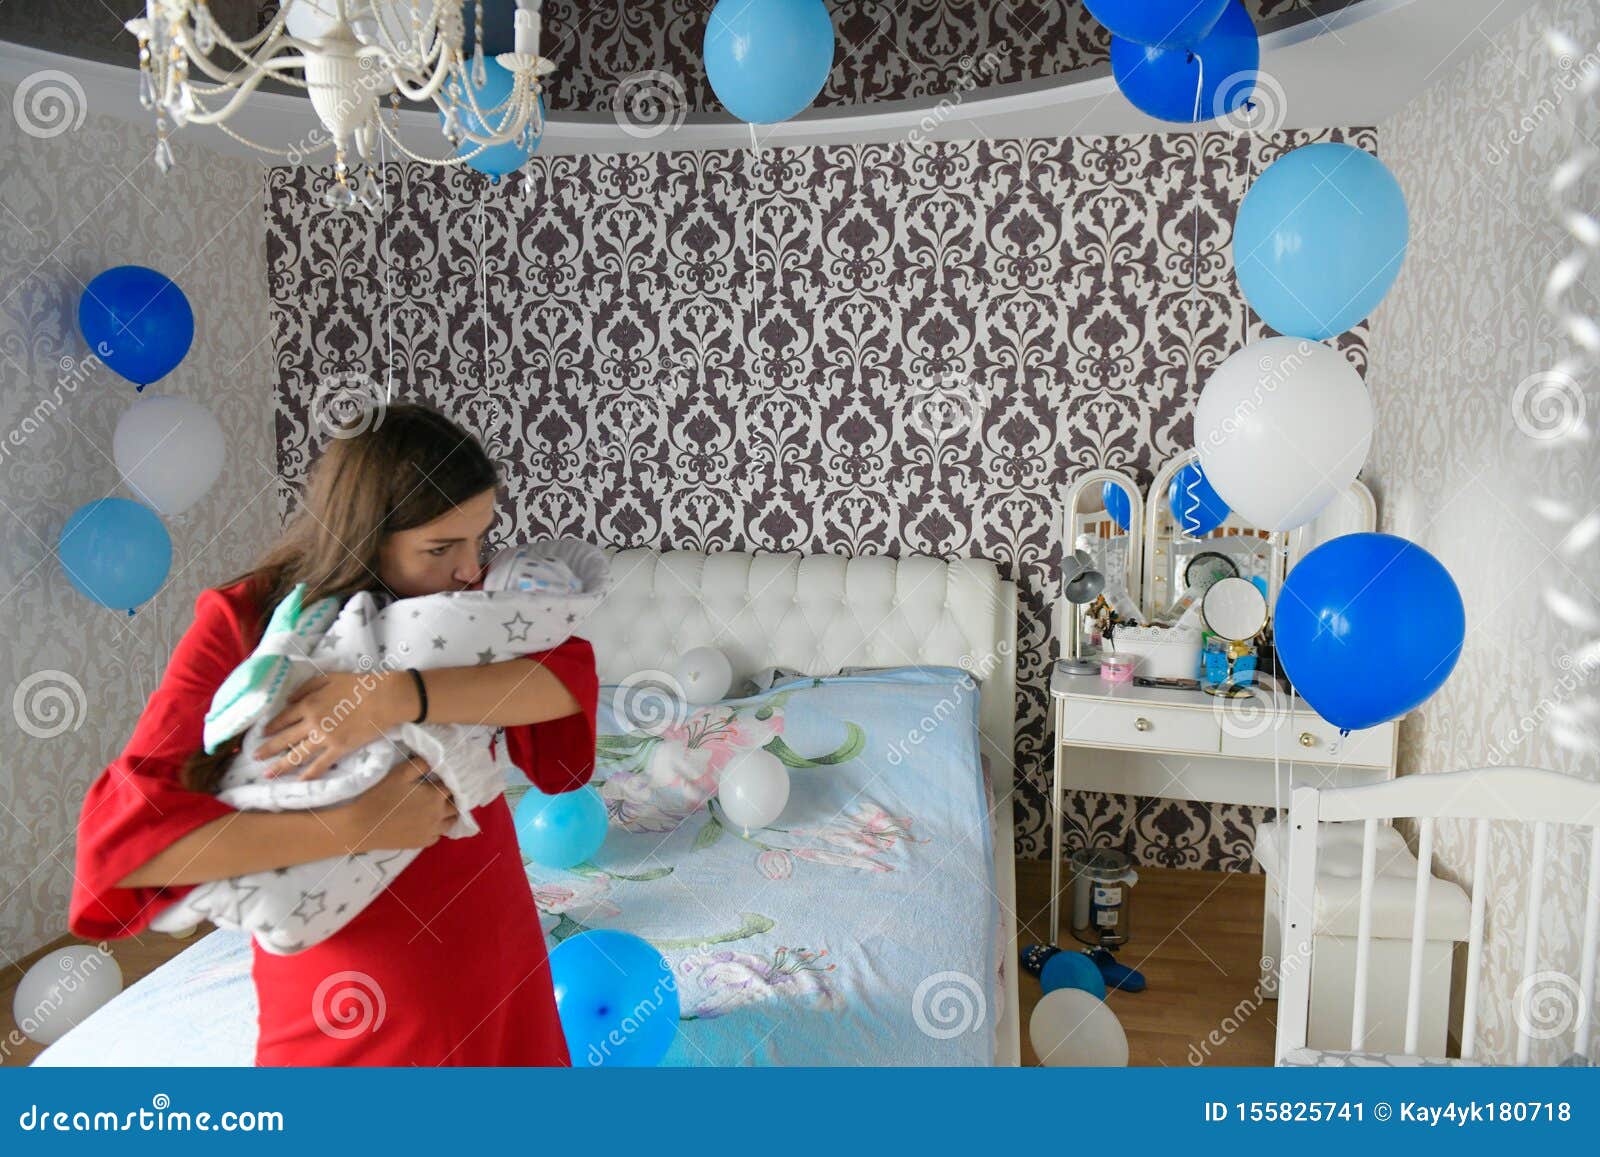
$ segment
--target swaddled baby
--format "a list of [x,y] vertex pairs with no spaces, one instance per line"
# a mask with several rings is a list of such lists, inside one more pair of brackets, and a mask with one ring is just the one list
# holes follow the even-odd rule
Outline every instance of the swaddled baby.
[[[573,634],[610,587],[609,563],[601,549],[572,538],[502,550],[487,567],[483,589],[390,600],[363,591],[342,603],[332,597],[305,607],[300,586],[275,609],[258,648],[219,687],[205,722],[205,750],[214,752],[243,732],[244,744],[222,777],[217,796],[239,810],[277,811],[319,808],[348,801],[379,782],[405,753],[421,756],[452,796],[460,817],[445,836],[458,839],[478,834],[471,812],[499,796],[506,782],[506,756],[489,753],[496,728],[487,725],[407,724],[342,758],[318,779],[265,778],[276,758],[255,759],[265,724],[277,715],[294,691],[313,676],[329,671],[355,672],[468,666],[516,658],[553,647]],[[296,953],[329,937],[360,913],[417,854],[419,849],[365,852],[200,884],[151,922],[158,931],[182,931],[204,920],[249,931],[267,952]]]

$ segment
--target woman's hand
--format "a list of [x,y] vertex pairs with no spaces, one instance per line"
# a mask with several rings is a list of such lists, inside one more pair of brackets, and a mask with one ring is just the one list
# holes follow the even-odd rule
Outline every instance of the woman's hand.
[[435,780],[421,778],[431,770],[429,764],[418,756],[397,763],[381,781],[349,803],[327,810],[328,815],[341,815],[350,852],[424,848],[436,842],[458,819],[458,811],[449,792]]
[[407,672],[361,673],[336,672],[311,679],[297,690],[283,710],[266,724],[264,742],[252,753],[257,760],[280,756],[265,775],[271,778],[299,771],[299,779],[316,779],[343,756],[383,736],[390,729],[416,717],[420,707],[415,686]]

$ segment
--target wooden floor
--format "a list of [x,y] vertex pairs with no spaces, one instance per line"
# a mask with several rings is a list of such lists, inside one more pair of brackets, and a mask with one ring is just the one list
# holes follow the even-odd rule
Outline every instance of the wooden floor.
[[[1263,885],[1262,876],[1139,868],[1140,880],[1132,892],[1132,939],[1118,959],[1143,971],[1149,984],[1144,993],[1110,993],[1109,1002],[1127,1032],[1133,1065],[1269,1065],[1272,1058],[1275,1004],[1260,1001],[1257,991]],[[67,937],[0,972],[0,1065],[27,1065],[43,1048],[15,1032],[12,1009],[15,987],[28,966],[51,949],[77,942]],[[1019,945],[1044,941],[1048,917],[1049,865],[1036,861],[1017,862]],[[131,985],[193,942],[157,932],[111,943],[126,984]],[[1040,996],[1039,981],[1024,973],[1019,977],[1024,1064],[1037,1063],[1027,1040],[1027,1020]],[[1063,946],[1072,947],[1071,935],[1063,930]]]
[[[44,1048],[16,1031],[13,1004],[16,987],[27,970],[38,959],[59,948],[86,942],[67,936],[31,954],[15,964],[0,968],[0,1067],[28,1065]],[[211,924],[204,925],[184,940],[165,933],[151,932],[109,942],[108,949],[120,968],[125,987],[130,986],[193,943],[201,934],[211,931]]]
[[[1139,969],[1147,979],[1147,990],[1137,993],[1111,992],[1107,1001],[1128,1034],[1131,1065],[1271,1065],[1277,1004],[1261,999],[1258,987],[1264,876],[1139,867],[1139,881],[1131,890],[1131,941],[1117,954],[1120,962]],[[1049,864],[1038,860],[1017,862],[1019,945],[1045,942],[1048,920]],[[1027,1038],[1028,1019],[1041,994],[1039,981],[1024,972],[1019,976],[1023,1064],[1037,1064]],[[1061,947],[1075,947],[1067,926],[1069,910],[1063,906]]]

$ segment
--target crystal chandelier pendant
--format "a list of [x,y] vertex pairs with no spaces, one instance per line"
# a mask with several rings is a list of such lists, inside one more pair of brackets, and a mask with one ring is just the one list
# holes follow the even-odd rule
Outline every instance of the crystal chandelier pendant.
[[174,160],[168,139],[168,123],[164,117],[158,117],[157,122],[158,139],[154,154],[154,162],[158,170],[164,175],[170,172],[174,164]]

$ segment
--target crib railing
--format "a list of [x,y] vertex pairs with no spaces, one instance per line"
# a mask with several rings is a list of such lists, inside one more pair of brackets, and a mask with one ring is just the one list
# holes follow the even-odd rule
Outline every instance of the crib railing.
[[[1504,767],[1406,776],[1379,784],[1334,789],[1299,788],[1294,791],[1290,809],[1282,959],[1310,962],[1315,932],[1318,823],[1362,820],[1364,839],[1359,903],[1350,1050],[1361,1051],[1367,1036],[1367,1003],[1378,826],[1384,820],[1409,817],[1417,822],[1417,863],[1404,1036],[1406,1053],[1415,1053],[1419,1033],[1423,961],[1436,820],[1474,820],[1471,903],[1461,1037],[1461,1058],[1476,1056],[1486,920],[1488,856],[1491,820],[1533,824],[1533,847],[1528,872],[1519,995],[1525,995],[1538,967],[1538,939],[1545,907],[1545,882],[1551,826],[1564,824],[1588,829],[1588,861],[1573,1048],[1578,1055],[1587,1054],[1594,1020],[1596,964],[1600,949],[1600,785],[1545,769]],[[1280,1062],[1288,1051],[1306,1046],[1312,969],[1297,967],[1283,970],[1279,1000],[1276,1054]],[[1531,1057],[1530,1016],[1518,1015],[1515,1059],[1521,1065]]]

